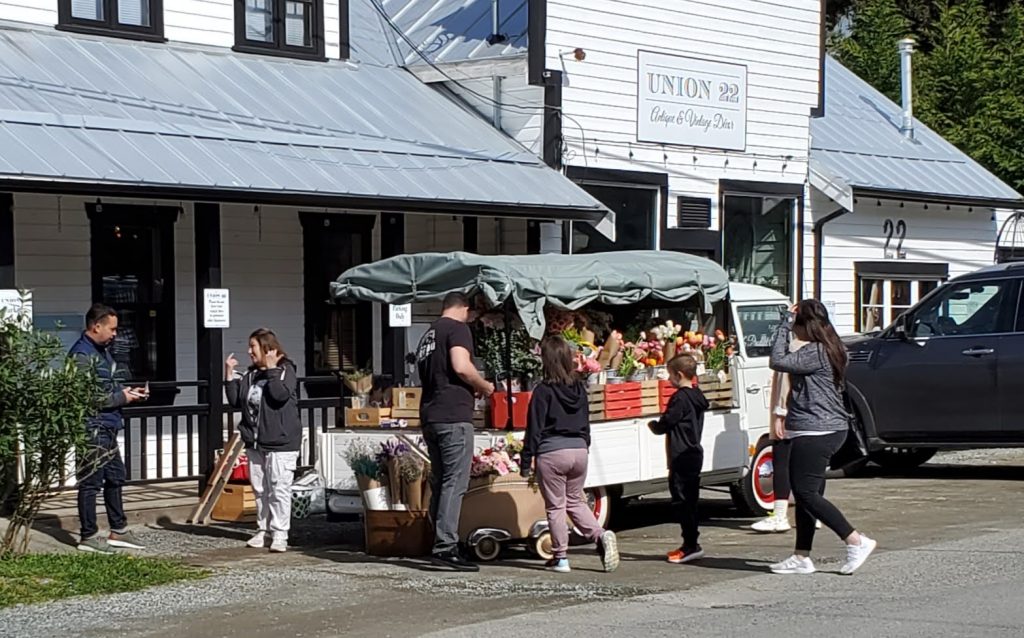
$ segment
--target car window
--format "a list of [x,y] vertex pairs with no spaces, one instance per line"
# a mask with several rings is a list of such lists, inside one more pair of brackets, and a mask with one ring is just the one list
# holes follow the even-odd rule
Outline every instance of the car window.
[[1016,286],[1012,280],[991,282],[972,282],[952,285],[914,311],[911,321],[910,336],[918,338],[991,334],[1011,332],[1016,308]]
[[765,304],[759,305],[738,306],[737,310],[738,320],[742,332],[745,352],[747,357],[752,358],[770,356],[771,342],[775,331],[781,322],[787,309],[786,304]]

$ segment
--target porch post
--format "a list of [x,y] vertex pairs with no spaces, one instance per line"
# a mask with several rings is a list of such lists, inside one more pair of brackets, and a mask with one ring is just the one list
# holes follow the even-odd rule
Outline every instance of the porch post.
[[197,362],[198,380],[205,383],[198,390],[199,403],[209,405],[207,414],[199,418],[199,469],[204,478],[200,480],[200,495],[205,488],[207,480],[214,466],[215,451],[224,446],[223,427],[224,406],[222,401],[223,385],[223,338],[221,329],[208,329],[204,327],[203,316],[204,288],[222,288],[221,253],[220,209],[219,204],[203,203],[194,203],[195,291],[196,297]]
[[9,193],[0,193],[0,289],[16,289],[14,231],[13,202],[13,195]]
[[[389,328],[389,309],[385,304],[382,308],[382,331],[383,335],[382,350],[382,374],[391,375],[395,385],[402,385],[405,380],[406,328]],[[381,258],[384,259],[403,254],[405,250],[405,215],[398,213],[381,213]]]

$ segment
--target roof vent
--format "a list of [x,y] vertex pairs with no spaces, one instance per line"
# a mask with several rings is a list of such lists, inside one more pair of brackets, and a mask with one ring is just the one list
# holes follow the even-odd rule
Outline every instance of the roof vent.
[[711,198],[702,198],[681,196],[677,198],[677,227],[689,229],[708,229],[711,225]]
[[915,41],[909,37],[898,42],[901,66],[901,84],[902,114],[900,130],[904,137],[910,140],[914,140],[914,125],[912,100],[912,64],[911,59],[914,51]]

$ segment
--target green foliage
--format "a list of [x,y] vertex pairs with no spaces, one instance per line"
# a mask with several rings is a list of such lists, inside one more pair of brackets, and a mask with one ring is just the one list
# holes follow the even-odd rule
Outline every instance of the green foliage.
[[903,0],[854,0],[845,26],[831,44],[833,52],[842,63],[895,101],[899,102],[899,65],[896,41],[909,34],[919,43],[915,57],[915,116],[1017,190],[1024,188],[1024,61],[1024,11],[1021,0],[947,0],[937,3]]
[[183,565],[175,561],[135,557],[130,555],[103,555],[78,553],[36,554],[0,559],[0,608],[21,604],[31,604],[73,596],[105,594],[133,591],[182,580],[196,580],[208,577],[209,571]]
[[506,377],[507,368],[505,360],[507,343],[511,343],[512,377],[527,380],[540,379],[542,367],[537,344],[529,335],[521,324],[516,324],[508,336],[503,326],[494,327],[478,326],[476,337],[476,347],[477,353],[484,363],[486,376],[493,379]]
[[11,317],[0,312],[0,461],[9,480],[13,478],[11,470],[21,463],[23,470],[22,479],[16,486],[16,509],[0,545],[0,554],[19,553],[27,550],[28,534],[43,499],[59,481],[76,454],[85,451],[85,422],[96,413],[102,400],[100,387],[94,369],[81,367],[65,355],[61,341],[54,334],[34,329],[24,317]]

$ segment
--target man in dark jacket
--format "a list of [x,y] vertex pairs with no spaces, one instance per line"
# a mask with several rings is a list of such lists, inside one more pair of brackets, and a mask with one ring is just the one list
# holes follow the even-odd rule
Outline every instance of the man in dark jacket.
[[669,400],[662,418],[649,424],[651,431],[659,435],[668,435],[669,482],[672,505],[682,528],[683,546],[670,552],[667,557],[668,562],[678,564],[691,562],[705,556],[698,542],[698,503],[700,491],[700,476],[703,464],[703,450],[701,442],[705,413],[710,405],[703,393],[696,387],[697,375],[697,362],[692,356],[683,354],[673,358],[667,365],[671,383],[678,389]]
[[[109,347],[117,336],[118,318],[116,311],[102,304],[94,304],[86,315],[86,330],[69,352],[81,368],[94,368],[105,397],[99,413],[89,418],[85,424],[89,448],[78,462],[78,510],[81,528],[81,534],[78,549],[93,552],[109,553],[111,547],[135,549],[144,548],[139,540],[128,528],[122,500],[122,487],[126,479],[126,469],[120,452],[117,436],[124,426],[121,407],[147,397],[142,388],[125,388],[115,379],[116,365],[109,351]],[[98,533],[96,501],[99,489],[103,490],[105,507],[110,530],[108,538],[104,539]]]

